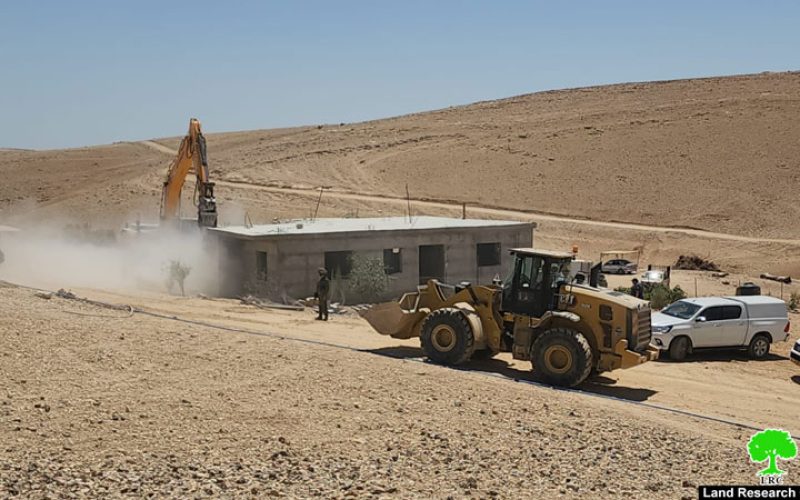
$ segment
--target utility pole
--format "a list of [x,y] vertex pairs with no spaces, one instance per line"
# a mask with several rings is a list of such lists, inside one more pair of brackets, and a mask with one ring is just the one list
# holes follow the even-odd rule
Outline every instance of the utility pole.
[[324,187],[320,187],[320,191],[318,201],[313,215],[312,220],[316,220],[322,197],[324,189]]
[[412,220],[411,204],[410,197],[410,193],[408,183],[406,183],[407,206],[407,212],[409,223],[410,224]]

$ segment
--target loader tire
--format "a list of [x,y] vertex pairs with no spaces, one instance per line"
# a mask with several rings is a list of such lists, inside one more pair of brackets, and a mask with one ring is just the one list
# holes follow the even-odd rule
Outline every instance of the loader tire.
[[474,352],[474,336],[471,326],[462,312],[455,308],[443,308],[434,311],[426,318],[422,326],[420,337],[422,349],[427,358],[436,363],[448,365],[457,365],[468,361]]
[[590,374],[593,364],[593,353],[587,340],[582,333],[566,328],[553,328],[542,333],[535,341],[533,345],[531,356],[535,372],[547,383],[558,386],[573,387],[583,382]]

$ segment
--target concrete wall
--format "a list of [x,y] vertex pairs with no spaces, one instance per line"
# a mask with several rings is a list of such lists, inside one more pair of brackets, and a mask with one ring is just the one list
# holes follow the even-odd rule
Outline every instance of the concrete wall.
[[[284,295],[291,298],[303,298],[313,294],[318,278],[317,270],[325,265],[325,252],[338,251],[351,251],[356,254],[383,259],[383,249],[400,248],[402,257],[402,272],[389,275],[389,289],[384,299],[397,297],[405,292],[414,290],[419,283],[419,245],[445,245],[445,282],[455,284],[461,281],[476,283],[489,283],[495,275],[505,276],[510,262],[509,248],[530,247],[533,243],[533,225],[521,223],[519,225],[476,228],[452,228],[429,230],[380,231],[324,234],[267,236],[255,239],[240,239],[226,233],[217,233],[220,251],[220,271],[227,270],[220,278],[220,295],[233,296],[249,293],[278,298]],[[499,266],[478,267],[477,243],[496,243],[501,245],[501,262]],[[256,251],[265,251],[267,255],[267,278],[265,282],[256,279]],[[348,302],[379,299],[378,298],[346,296]],[[333,297],[337,302],[341,297]]]

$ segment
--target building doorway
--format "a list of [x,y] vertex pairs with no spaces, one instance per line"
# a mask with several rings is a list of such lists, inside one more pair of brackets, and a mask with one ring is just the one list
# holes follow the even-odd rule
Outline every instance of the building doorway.
[[444,282],[445,278],[445,250],[444,245],[421,245],[419,248],[419,281],[421,285],[431,279],[435,279]]

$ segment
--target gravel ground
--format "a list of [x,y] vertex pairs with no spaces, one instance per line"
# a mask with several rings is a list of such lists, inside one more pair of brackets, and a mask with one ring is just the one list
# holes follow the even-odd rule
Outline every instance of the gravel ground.
[[358,497],[409,498],[576,498],[596,495],[605,498],[696,498],[698,484],[754,483],[756,467],[748,462],[745,447],[750,432],[594,397],[519,384],[507,380],[415,362],[273,338],[227,332],[96,307],[56,298],[44,301],[26,289],[0,288],[0,451],[0,496],[47,497],[231,497],[254,496],[343,498]]

